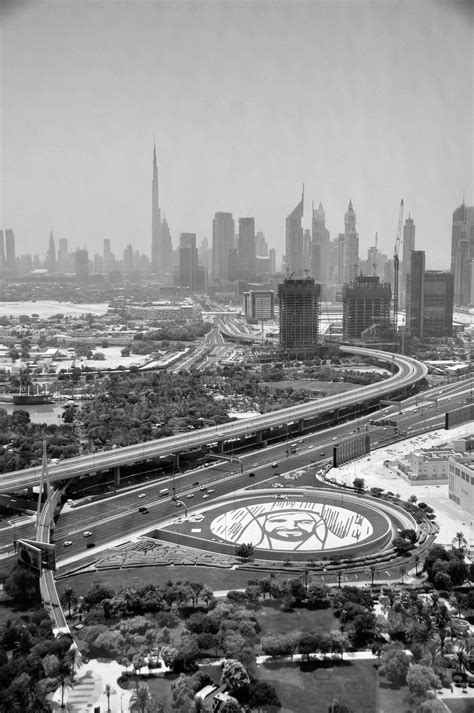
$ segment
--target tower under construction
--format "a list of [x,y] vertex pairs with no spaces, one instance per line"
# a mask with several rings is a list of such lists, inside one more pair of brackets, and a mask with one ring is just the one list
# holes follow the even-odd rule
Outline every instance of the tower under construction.
[[300,279],[285,279],[283,283],[278,285],[278,290],[280,314],[280,345],[285,349],[292,351],[309,351],[317,346],[319,331],[319,319],[320,285],[315,283],[313,278],[308,277]]
[[381,283],[378,276],[366,276],[360,275],[351,283],[343,286],[343,338],[348,339],[360,339],[363,332],[374,325],[389,325],[392,293],[390,283]]

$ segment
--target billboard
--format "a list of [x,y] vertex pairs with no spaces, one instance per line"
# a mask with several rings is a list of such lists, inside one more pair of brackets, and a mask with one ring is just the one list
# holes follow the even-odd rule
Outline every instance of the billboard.
[[17,554],[18,564],[35,575],[40,576],[44,570],[56,570],[56,545],[48,543],[42,543],[30,540],[18,540],[17,545]]
[[18,564],[25,569],[39,577],[42,573],[42,550],[35,545],[40,544],[24,540],[18,540],[17,545],[17,550]]
[[343,440],[334,446],[333,451],[333,468],[367,454],[370,453],[370,435],[366,433]]
[[474,404],[469,404],[453,411],[446,412],[445,417],[445,430],[448,430],[468,421],[474,420]]

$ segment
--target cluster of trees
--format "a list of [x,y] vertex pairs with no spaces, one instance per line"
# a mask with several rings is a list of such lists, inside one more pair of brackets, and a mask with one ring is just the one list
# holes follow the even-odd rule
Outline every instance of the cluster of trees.
[[91,443],[98,447],[103,447],[111,444],[126,445],[171,435],[177,430],[188,428],[200,428],[206,422],[224,423],[229,420],[225,404],[216,401],[206,388],[199,374],[154,372],[150,374],[139,373],[129,374],[112,374],[102,380],[97,386],[95,398],[84,403],[78,414],[85,434]]
[[49,425],[30,422],[30,413],[22,409],[15,410],[9,415],[5,409],[0,408],[0,472],[5,472],[17,470],[41,463],[43,446],[43,440],[46,440],[48,456],[54,458],[68,458],[79,454],[79,441],[73,428],[69,424]]
[[54,637],[48,613],[40,608],[31,614],[8,620],[0,630],[0,689],[2,693],[0,700],[0,712],[24,711],[30,713],[50,710],[47,695],[61,686],[63,696],[66,689],[72,684],[75,658],[74,651],[71,647],[72,639],[69,635]]
[[[441,602],[437,592],[433,591],[430,597],[422,599],[416,592],[412,591],[403,595],[396,601],[392,601],[386,612],[386,616],[378,619],[378,633],[390,636],[390,644],[382,644],[382,639],[377,639],[372,650],[380,657],[380,672],[395,686],[408,684],[407,710],[413,713],[437,713],[440,709],[434,695],[434,691],[442,686],[449,686],[453,677],[460,675],[465,679],[466,673],[466,664],[474,648],[474,640],[468,633],[460,634],[453,621],[452,615],[445,604]],[[461,607],[469,603],[464,595],[457,593],[454,605]]]
[[[424,569],[427,574],[429,580],[438,589],[450,590],[454,587],[462,584],[468,579],[474,575],[474,567],[465,562],[463,546],[461,542],[461,546],[448,550],[441,545],[435,545],[430,548],[425,558],[424,565]],[[463,541],[464,537],[459,533]]]
[[[208,323],[179,325],[172,322],[161,324],[158,328],[145,332],[139,332],[134,335],[134,341],[154,342],[171,341],[186,341],[184,342],[194,341],[204,336],[211,330],[212,325]],[[155,348],[159,348],[158,344]]]

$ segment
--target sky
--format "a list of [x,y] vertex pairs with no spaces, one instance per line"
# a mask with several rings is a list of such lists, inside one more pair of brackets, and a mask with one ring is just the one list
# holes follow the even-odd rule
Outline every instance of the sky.
[[401,198],[416,224],[416,248],[426,250],[427,268],[449,269],[452,212],[463,200],[473,206],[474,48],[473,3],[461,0],[286,0],[162,2],[158,0],[48,0],[1,0],[0,149],[0,227],[14,229],[18,254],[31,253],[45,256],[51,227],[56,239],[68,237],[70,249],[86,246],[91,254],[102,252],[103,238],[110,238],[117,258],[128,244],[150,255],[152,154],[154,136],[157,144],[160,203],[176,247],[181,232],[195,232],[198,238],[212,238],[212,219],[215,211],[230,211],[236,218],[251,216],[280,256],[284,249],[285,219],[299,201],[305,183],[304,227],[311,227],[311,202],[323,203],[331,238],[344,230],[344,213],[351,198],[356,212],[362,259],[378,231],[378,249],[393,256]]

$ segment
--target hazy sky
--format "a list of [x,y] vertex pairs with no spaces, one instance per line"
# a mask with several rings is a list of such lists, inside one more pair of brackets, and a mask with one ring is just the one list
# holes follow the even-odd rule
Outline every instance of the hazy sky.
[[473,205],[473,66],[474,40],[471,2],[408,0],[204,2],[37,0],[2,4],[1,67],[1,224],[15,229],[18,253],[45,253],[51,226],[56,238],[68,237],[70,249],[85,245],[91,253],[102,252],[102,239],[108,237],[118,258],[128,243],[149,255],[151,239],[151,192],[153,135],[157,141],[161,207],[169,223],[175,246],[181,231],[211,237],[214,212],[229,211],[237,217],[253,216],[279,254],[284,250],[285,218],[299,200],[303,181],[306,201],[304,227],[311,227],[311,200],[323,202],[331,238],[343,230],[344,213],[351,197],[356,211],[362,259],[378,230],[380,250],[392,255],[401,197],[416,223],[416,248],[427,250],[427,267],[449,267],[452,210],[464,199]]

